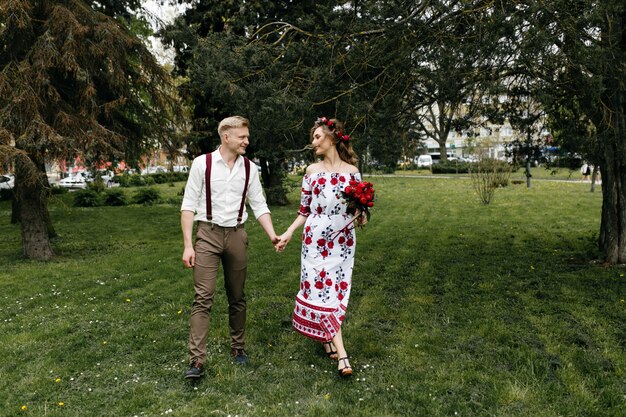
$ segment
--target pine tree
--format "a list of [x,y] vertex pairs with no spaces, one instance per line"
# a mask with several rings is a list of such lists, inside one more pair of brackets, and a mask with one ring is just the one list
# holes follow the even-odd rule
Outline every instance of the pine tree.
[[72,160],[78,155],[88,164],[96,164],[104,161],[137,160],[142,152],[167,137],[175,126],[176,104],[168,75],[158,64],[142,42],[128,28],[129,19],[133,17],[128,8],[139,6],[137,0],[95,2],[78,0],[0,0],[0,160],[13,166],[15,173],[15,205],[21,225],[24,257],[35,259],[47,259],[53,256],[49,238],[51,233],[47,205],[49,189],[45,168],[46,162],[54,160]]

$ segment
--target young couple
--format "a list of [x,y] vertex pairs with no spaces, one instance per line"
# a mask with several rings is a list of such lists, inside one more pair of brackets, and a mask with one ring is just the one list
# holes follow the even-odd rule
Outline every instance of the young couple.
[[[247,250],[248,240],[244,225],[248,215],[244,206],[247,199],[255,216],[278,251],[283,251],[297,229],[303,225],[300,286],[293,315],[293,327],[303,335],[322,342],[326,355],[338,361],[338,373],[345,378],[353,374],[343,342],[341,328],[349,298],[356,240],[353,228],[349,227],[356,217],[347,214],[342,192],[352,179],[360,180],[355,154],[340,122],[333,119],[319,118],[311,129],[312,148],[321,161],[308,166],[302,182],[301,204],[296,219],[280,237],[276,235],[262,189],[256,165],[243,156],[249,143],[249,121],[243,117],[233,116],[222,120],[217,128],[222,145],[214,152],[195,158],[192,164],[181,208],[181,224],[184,246],[182,260],[185,267],[193,269],[195,295],[191,313],[189,343],[190,367],[185,373],[186,379],[203,377],[209,321],[220,259],[223,265],[226,292],[228,299],[232,357],[237,363],[244,364],[249,360],[243,346],[246,314],[246,302],[244,294],[248,255]],[[366,218],[357,214],[356,221],[363,224]],[[193,236],[194,222],[198,224],[194,245]]]

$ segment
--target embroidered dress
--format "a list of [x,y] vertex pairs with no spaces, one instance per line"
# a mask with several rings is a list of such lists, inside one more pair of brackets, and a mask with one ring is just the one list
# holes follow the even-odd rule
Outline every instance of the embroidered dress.
[[360,173],[350,174],[322,172],[304,176],[302,183],[301,205],[299,211],[300,215],[307,216],[302,235],[301,270],[300,289],[297,295],[293,318],[293,325],[296,330],[306,336],[321,341],[329,341],[334,337],[343,322],[349,299],[356,243],[354,229],[352,225],[353,216],[346,213],[347,205],[341,193],[352,179],[360,181]]

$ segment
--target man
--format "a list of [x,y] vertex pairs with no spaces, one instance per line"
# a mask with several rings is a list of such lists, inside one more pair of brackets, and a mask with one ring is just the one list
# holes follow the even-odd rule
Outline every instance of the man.
[[[220,259],[224,270],[225,285],[229,306],[229,323],[231,339],[231,352],[236,362],[242,364],[248,362],[244,346],[244,331],[246,315],[246,302],[244,294],[248,255],[247,251],[248,241],[247,234],[243,226],[248,216],[244,206],[246,197],[258,221],[274,244],[278,241],[262,190],[257,166],[243,156],[249,143],[249,121],[239,115],[223,119],[217,128],[222,144],[216,151],[194,158],[186,186],[181,211],[181,223],[184,245],[182,260],[185,267],[193,269],[195,295],[190,318],[191,329],[189,338],[190,368],[185,374],[185,378],[198,378],[204,375],[204,363],[207,353],[206,347],[210,312],[212,306]],[[194,220],[198,223],[195,246],[192,240]]]

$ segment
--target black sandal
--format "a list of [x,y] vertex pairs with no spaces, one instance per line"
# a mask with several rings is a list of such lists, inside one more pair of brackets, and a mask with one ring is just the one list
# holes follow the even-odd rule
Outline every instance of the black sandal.
[[342,357],[344,358],[339,358],[338,361],[341,362],[343,361],[344,367],[340,369],[338,369],[339,376],[343,378],[348,378],[352,376],[353,372],[353,371],[350,365],[346,362],[348,359],[348,357]]
[[[333,347],[332,341],[328,341],[330,342],[322,342],[322,344],[324,347],[325,353],[329,358],[333,359],[337,359],[338,355],[336,350],[333,350],[334,345]],[[328,350],[326,350],[326,347],[328,347]]]

